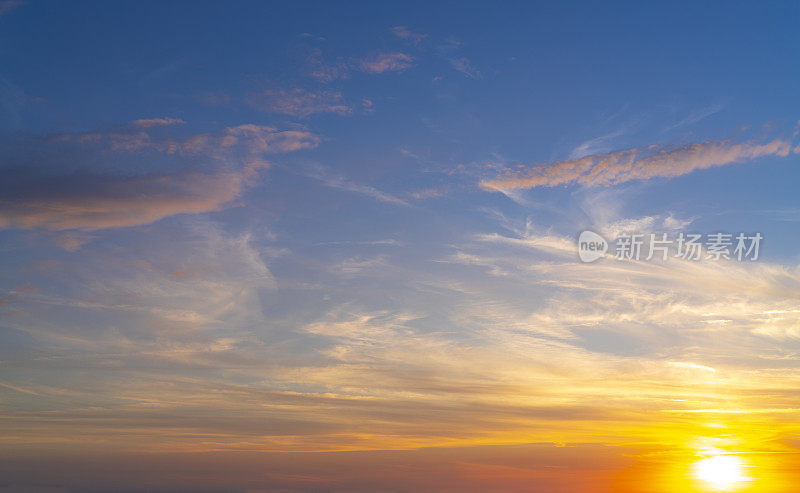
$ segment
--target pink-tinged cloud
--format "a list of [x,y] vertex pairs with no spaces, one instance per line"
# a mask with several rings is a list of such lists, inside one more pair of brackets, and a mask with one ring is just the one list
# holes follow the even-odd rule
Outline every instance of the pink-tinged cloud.
[[[36,167],[16,167],[5,171],[9,181],[0,184],[0,230],[8,228],[87,231],[144,225],[178,214],[193,214],[217,211],[236,204],[245,189],[255,183],[260,171],[270,166],[264,155],[289,152],[316,147],[321,140],[317,135],[301,131],[278,131],[271,127],[247,124],[228,128],[217,134],[201,134],[180,140],[158,137],[140,129],[130,132],[67,134],[37,142],[30,151],[34,156],[51,146],[56,146],[51,154],[60,156],[64,145],[78,146],[58,160],[57,165],[68,164],[76,170],[65,174],[62,169],[43,158]],[[99,155],[103,162],[110,159],[142,160],[145,170],[136,174],[119,174],[104,168],[90,168],[79,162],[66,162],[77,156],[91,161]],[[148,167],[147,160],[173,159],[172,171],[167,172],[158,167]],[[80,248],[79,244],[67,243],[66,248]]]
[[419,33],[412,31],[408,29],[404,26],[397,26],[392,28],[392,33],[399,38],[409,42],[414,45],[418,45],[428,36],[425,34]]
[[227,147],[239,145],[252,153],[284,153],[317,147],[321,141],[320,137],[310,132],[297,130],[287,131],[279,131],[272,127],[263,126],[252,124],[245,124],[225,129],[225,134],[220,143]]
[[167,117],[163,118],[141,119],[134,121],[134,125],[145,128],[161,126],[178,125],[187,123],[183,120],[175,118]]
[[131,131],[127,130],[104,132],[89,132],[73,134],[60,134],[51,138],[55,142],[69,142],[87,145],[94,145],[96,149],[102,149],[114,152],[129,153],[149,150],[169,155],[179,155],[183,156],[200,155],[223,157],[226,152],[236,148],[247,151],[250,155],[261,153],[281,153],[316,147],[321,141],[320,137],[312,133],[304,131],[280,131],[273,127],[251,124],[244,124],[233,127],[229,127],[219,134],[197,134],[184,139],[172,139],[150,134],[146,129]]
[[307,75],[321,82],[327,83],[339,79],[347,79],[351,68],[347,62],[339,59],[332,62],[326,61],[321,49],[316,48],[312,48],[307,50],[305,58]]
[[677,148],[649,146],[587,156],[583,158],[512,170],[495,179],[481,182],[482,187],[489,190],[506,190],[578,184],[588,186],[608,186],[635,180],[645,180],[658,177],[676,177],[697,170],[721,166],[768,156],[784,157],[797,150],[789,140],[776,139],[762,145],[754,142],[734,143],[724,140],[715,140],[687,145]]
[[330,113],[345,115],[352,113],[352,109],[344,100],[340,92],[332,91],[323,91],[313,92],[298,88],[287,90],[267,90],[249,95],[246,102],[260,110],[303,118],[317,113]]
[[380,53],[374,56],[362,60],[359,67],[364,71],[370,73],[381,73],[393,71],[396,72],[401,72],[411,67],[413,63],[414,58],[404,53],[396,52],[390,53]]

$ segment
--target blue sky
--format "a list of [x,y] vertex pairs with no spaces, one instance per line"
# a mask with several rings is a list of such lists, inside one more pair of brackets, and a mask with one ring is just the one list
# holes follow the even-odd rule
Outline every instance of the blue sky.
[[[347,9],[321,4],[292,7],[246,2],[224,12],[212,4],[170,3],[139,8],[131,5],[99,9],[95,4],[61,5],[42,2],[15,9],[3,21],[4,128],[9,132],[86,131],[164,115],[186,121],[176,133],[197,133],[246,122],[303,126],[324,137],[326,143],[273,173],[267,186],[281,187],[284,171],[319,166],[394,194],[439,186],[449,180],[441,173],[462,164],[492,162],[501,165],[558,161],[574,156],[646,145],[677,145],[710,139],[741,138],[743,126],[756,136],[765,134],[764,126],[776,126],[791,133],[796,109],[789,93],[798,74],[792,62],[795,11],[791,5],[766,10],[746,5],[660,6],[627,5],[608,10],[588,5],[564,7],[520,4],[475,15],[467,6],[448,5],[395,7],[360,4]],[[772,165],[767,174],[755,166],[661,183],[643,199],[629,205],[645,215],[666,207],[701,207],[726,216],[724,226],[736,225],[748,211],[792,208],[792,197],[767,186],[751,191],[752,175],[782,183],[793,178],[791,163]],[[326,104],[341,105],[342,111],[322,111],[300,117],[260,110],[257,96],[265,90],[328,94]],[[353,66],[379,53],[403,53],[414,59],[401,73],[368,74]],[[344,73],[339,79],[325,80],[308,76],[323,64]],[[425,37],[402,39],[391,30],[398,25]],[[541,190],[537,195],[547,196],[563,190]],[[28,35],[44,29],[49,36]]]
[[[490,3],[64,2],[0,1],[0,397],[5,458],[28,452],[27,466],[62,460],[74,450],[115,463],[159,459],[184,471],[178,480],[154,476],[151,483],[167,491],[197,488],[190,454],[255,454],[236,467],[215,472],[210,491],[282,488],[305,492],[310,485],[368,491],[391,483],[404,490],[542,488],[631,492],[662,463],[651,458],[663,452],[669,465],[714,453],[736,453],[755,466],[760,457],[794,457],[799,430],[793,424],[798,343],[798,136],[800,66],[795,63],[800,6],[790,3]],[[586,228],[613,239],[617,233],[760,233],[765,237],[758,262],[577,262],[575,239]],[[22,467],[3,488],[82,489],[130,486],[130,479],[54,472],[44,480],[24,475]],[[793,464],[777,459],[758,470],[778,492]],[[419,469],[445,478],[434,485],[426,472],[405,476],[383,453],[398,450]],[[350,464],[338,473],[305,457],[290,476],[284,462],[310,452],[331,454],[330,464]],[[380,472],[363,483],[351,451],[362,453]],[[250,460],[270,465],[261,479],[243,465]],[[567,444],[575,455],[554,459],[553,448]],[[475,477],[459,469],[461,463],[480,464]]]

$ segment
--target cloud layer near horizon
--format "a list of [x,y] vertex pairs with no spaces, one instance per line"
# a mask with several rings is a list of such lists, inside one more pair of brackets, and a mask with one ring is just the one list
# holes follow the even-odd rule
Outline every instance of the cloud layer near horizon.
[[528,167],[523,166],[509,171],[504,175],[494,179],[482,181],[481,186],[488,190],[506,190],[578,184],[588,186],[609,186],[635,180],[645,180],[658,177],[676,177],[698,170],[741,162],[767,156],[783,157],[799,151],[791,141],[778,138],[762,144],[753,142],[735,143],[725,140],[714,140],[686,145],[676,148],[653,145],[587,156],[582,158]]

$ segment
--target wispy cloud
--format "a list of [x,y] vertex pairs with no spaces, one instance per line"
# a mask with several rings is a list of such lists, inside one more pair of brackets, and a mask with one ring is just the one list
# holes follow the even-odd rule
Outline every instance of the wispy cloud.
[[372,198],[381,202],[405,206],[411,205],[404,200],[395,196],[381,191],[371,186],[354,182],[344,177],[330,173],[327,169],[321,166],[314,166],[309,171],[307,175],[320,181],[325,185],[332,188],[359,194]]
[[[547,311],[552,320],[561,319],[560,328],[603,325],[652,324],[677,330],[681,327],[694,327],[696,331],[705,330],[711,338],[719,329],[714,326],[716,322],[725,322],[725,329],[732,337],[749,338],[767,336],[775,340],[794,339],[800,336],[795,326],[799,313],[790,301],[800,289],[800,277],[796,270],[773,264],[753,264],[730,262],[724,268],[699,262],[671,259],[669,266],[642,262],[619,262],[610,259],[586,269],[574,260],[574,239],[530,234],[520,239],[487,236],[480,239],[495,244],[502,241],[519,248],[516,255],[495,252],[492,256],[479,256],[489,269],[503,268],[504,272],[516,273],[515,265],[523,270],[521,275],[533,276],[541,282],[552,283],[566,289],[572,302],[562,304],[565,300],[556,295]],[[556,256],[553,262],[526,262],[525,248]],[[650,223],[649,218],[632,218],[624,222],[641,224]],[[513,262],[505,264],[498,260],[515,258]],[[646,332],[637,332],[637,337],[646,337]]]
[[166,117],[162,118],[140,119],[133,122],[137,126],[146,128],[151,127],[162,126],[179,125],[187,123],[184,120],[175,118]]
[[619,130],[594,138],[587,140],[583,142],[572,150],[569,157],[571,159],[579,159],[588,155],[592,155],[610,151],[609,141],[626,133],[624,129],[619,129]]
[[246,100],[251,105],[261,110],[303,118],[316,114],[327,113],[332,113],[340,115],[350,115],[354,109],[345,102],[341,93],[336,91],[310,91],[300,88],[267,90],[249,95]]
[[418,46],[428,35],[416,32],[410,30],[404,26],[396,26],[391,29],[392,33],[399,38],[404,40],[416,46]]
[[481,79],[482,73],[474,65],[470,59],[465,56],[458,56],[463,44],[458,38],[450,37],[437,46],[436,50],[440,57],[444,58],[450,65],[454,69],[462,74],[466,77],[472,79]]
[[56,234],[53,239],[53,242],[65,250],[72,252],[80,250],[83,246],[91,241],[95,236],[78,231],[67,231],[65,232]]
[[480,79],[482,76],[481,72],[476,68],[468,58],[464,57],[450,59],[450,63],[453,68],[467,77],[473,79]]
[[693,112],[686,117],[674,124],[669,126],[665,130],[667,131],[684,126],[693,124],[698,122],[725,109],[725,104],[715,104],[700,109]]
[[409,68],[413,65],[414,58],[406,54],[398,52],[393,52],[389,53],[380,53],[362,60],[359,65],[362,70],[369,73],[379,74],[386,72],[401,72]]
[[658,177],[677,177],[697,170],[721,166],[768,156],[787,156],[798,151],[791,141],[779,138],[765,143],[750,142],[736,143],[725,140],[714,140],[686,145],[676,148],[656,145],[592,155],[581,158],[512,170],[497,178],[483,181],[482,187],[489,190],[514,189],[528,189],[538,187],[550,187],[562,185],[608,186],[635,180],[645,180]]
[[327,61],[323,55],[322,50],[316,48],[307,50],[305,57],[306,69],[306,74],[320,82],[327,83],[337,80],[348,79],[352,71],[360,71],[372,74],[380,74],[392,72],[402,72],[413,66],[414,57],[403,52],[381,52],[365,57],[354,57],[346,60],[339,58],[334,61]]
[[349,77],[351,68],[348,62],[341,60],[337,60],[334,62],[327,61],[323,55],[322,50],[318,48],[310,48],[305,56],[307,75],[321,82],[326,83],[341,79],[346,79]]
[[[193,214],[220,210],[230,205],[257,178],[259,170],[269,167],[265,155],[311,148],[319,144],[319,136],[303,131],[279,131],[269,126],[241,125],[228,128],[218,134],[198,134],[185,139],[173,139],[137,129],[60,135],[27,141],[16,146],[13,159],[35,164],[26,167],[13,166],[4,170],[5,179],[0,186],[0,228],[67,230],[76,229],[88,231],[148,224],[176,214]],[[122,173],[110,166],[88,164],[115,158],[124,163],[138,162],[140,171]],[[147,165],[150,160],[160,161],[171,160],[171,172]],[[64,248],[79,249],[80,243],[65,238]]]

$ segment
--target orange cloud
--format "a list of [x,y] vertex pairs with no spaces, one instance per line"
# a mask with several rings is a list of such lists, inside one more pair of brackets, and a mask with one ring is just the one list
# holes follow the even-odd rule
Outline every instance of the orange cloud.
[[591,186],[608,186],[635,180],[645,180],[657,177],[674,177],[684,175],[696,170],[726,165],[767,156],[779,156],[784,157],[797,150],[789,140],[776,139],[763,144],[748,142],[735,144],[724,140],[716,140],[686,145],[675,149],[662,146],[648,146],[587,156],[579,159],[563,161],[515,170],[495,179],[481,182],[481,186],[488,190],[506,190],[576,184]]

